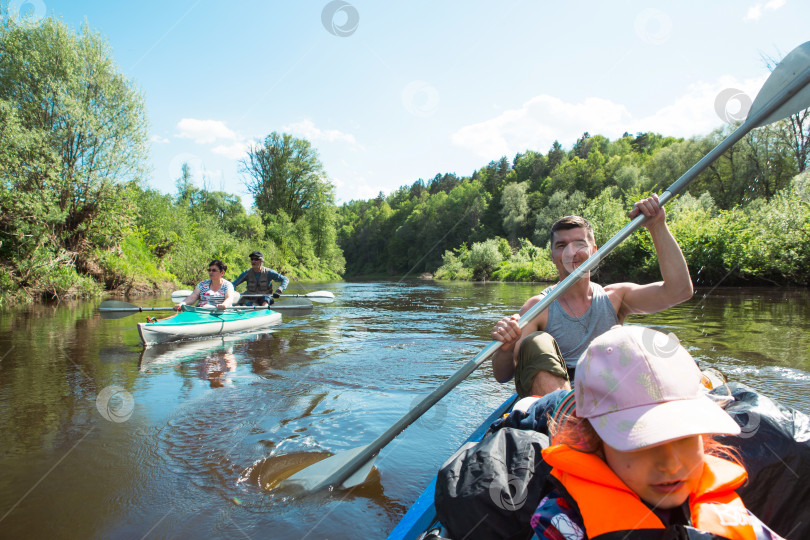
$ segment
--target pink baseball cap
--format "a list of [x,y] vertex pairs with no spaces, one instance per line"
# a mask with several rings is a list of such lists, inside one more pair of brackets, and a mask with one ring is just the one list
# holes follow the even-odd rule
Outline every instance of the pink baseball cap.
[[683,437],[701,434],[740,434],[740,428],[726,412],[706,395],[701,383],[701,373],[694,360],[673,334],[665,334],[646,327],[629,325],[615,327],[594,339],[577,363],[575,381],[576,413],[578,417],[588,419],[598,434],[606,444],[619,451],[632,451]]

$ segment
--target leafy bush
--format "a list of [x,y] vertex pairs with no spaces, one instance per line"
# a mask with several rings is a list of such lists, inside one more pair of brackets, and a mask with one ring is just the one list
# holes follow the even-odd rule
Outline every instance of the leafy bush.
[[493,272],[492,278],[499,281],[516,282],[549,282],[556,281],[558,277],[556,268],[549,260],[541,262],[526,262],[506,261],[502,262],[499,268]]
[[468,257],[468,264],[472,271],[473,279],[484,281],[488,280],[493,271],[497,268],[503,259],[503,255],[499,249],[500,244],[500,240],[494,239],[489,239],[485,241],[473,244]]
[[472,280],[473,274],[471,269],[466,266],[469,254],[469,250],[466,244],[463,244],[455,250],[447,250],[443,255],[443,264],[434,272],[434,279],[455,280]]
[[102,271],[102,276],[95,276],[108,289],[114,289],[123,287],[127,290],[135,289],[140,290],[160,290],[164,284],[176,282],[176,277],[172,274],[161,268],[160,261],[148,244],[146,231],[141,228],[128,231],[123,240],[120,247],[107,250],[96,250],[94,254],[96,260]]
[[767,203],[750,204],[747,212],[736,212],[735,233],[729,237],[727,258],[737,262],[743,275],[778,283],[794,282],[805,285],[810,284],[810,191],[807,180],[810,176],[806,174],[795,178],[788,187],[780,191]]
[[526,239],[518,239],[519,248],[513,253],[509,250],[509,256],[503,258],[502,251],[505,239],[491,239],[484,242],[476,243],[468,250],[465,243],[457,249],[446,251],[443,256],[443,263],[434,274],[434,279],[479,280],[493,279],[501,281],[552,281],[557,279],[557,271],[550,258],[549,252],[533,245]]

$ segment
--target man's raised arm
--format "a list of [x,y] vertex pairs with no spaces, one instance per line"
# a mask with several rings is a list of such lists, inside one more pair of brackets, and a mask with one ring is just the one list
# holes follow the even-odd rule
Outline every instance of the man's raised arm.
[[641,213],[649,217],[644,225],[650,233],[659,261],[659,267],[663,281],[642,285],[631,283],[621,283],[608,286],[623,289],[622,305],[618,320],[623,321],[627,314],[657,313],[691,298],[694,291],[690,274],[683,254],[677,242],[667,226],[665,210],[659,206],[657,194],[638,202],[630,214],[631,219]]

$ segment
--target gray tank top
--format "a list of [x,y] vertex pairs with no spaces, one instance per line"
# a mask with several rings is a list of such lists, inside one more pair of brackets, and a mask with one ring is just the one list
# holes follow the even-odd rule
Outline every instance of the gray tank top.
[[[579,358],[594,338],[602,334],[618,323],[617,314],[604,289],[598,284],[591,282],[592,302],[587,312],[578,318],[570,315],[564,311],[559,300],[555,300],[548,309],[548,321],[545,329],[557,342],[566,364],[570,368],[574,368]],[[543,290],[539,295],[543,296],[553,289],[556,285]]]

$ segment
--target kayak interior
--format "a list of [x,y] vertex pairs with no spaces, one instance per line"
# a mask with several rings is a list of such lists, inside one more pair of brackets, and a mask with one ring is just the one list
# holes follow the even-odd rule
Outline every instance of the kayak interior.
[[[437,478],[435,475],[430,483],[411,506],[388,536],[386,540],[416,539],[426,532],[435,528],[441,529],[434,502],[434,497]],[[513,394],[502,403],[467,439],[453,455],[449,457],[448,462],[461,453],[482,440],[487,433],[491,424],[496,420],[509,413],[518,400],[517,394]]]

